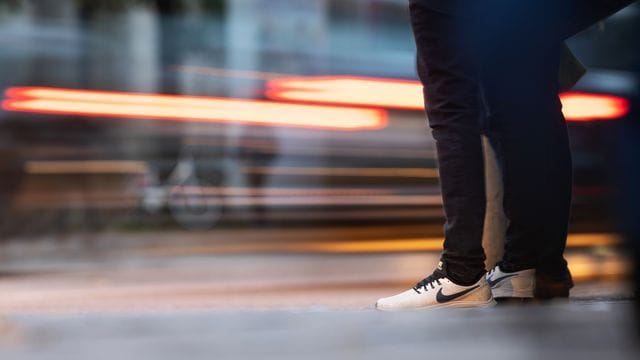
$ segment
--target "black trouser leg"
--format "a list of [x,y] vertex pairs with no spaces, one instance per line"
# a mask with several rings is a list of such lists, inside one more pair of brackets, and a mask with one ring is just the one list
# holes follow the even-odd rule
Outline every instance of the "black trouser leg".
[[484,167],[480,125],[483,114],[478,79],[477,57],[473,49],[473,43],[461,25],[464,20],[455,15],[432,11],[412,4],[411,9],[412,25],[417,45],[419,74],[425,90],[426,106],[429,122],[436,145],[441,186],[446,220],[444,249],[442,258],[450,278],[461,284],[474,282],[484,274],[484,254],[481,243],[486,204],[484,182]]
[[568,134],[559,99],[559,82],[558,75],[562,37],[548,32],[558,21],[560,10],[553,8],[561,2],[492,0],[495,5],[483,19],[482,84],[484,99],[487,110],[487,130],[498,155],[504,182],[504,208],[509,224],[506,235],[503,269],[507,271],[535,268],[540,276],[563,282],[567,288],[573,284],[563,255],[566,244],[572,189],[572,163]]
[[572,185],[571,155],[566,123],[561,111],[561,106],[558,96],[558,69],[560,57],[560,44],[541,49],[527,46],[524,42],[509,47],[509,52],[493,52],[483,67],[483,91],[488,110],[488,125],[490,138],[497,149],[504,181],[504,209],[509,221],[505,246],[505,254],[502,264],[505,271],[514,271],[535,267],[539,272],[560,278],[569,274],[563,257],[568,227]]

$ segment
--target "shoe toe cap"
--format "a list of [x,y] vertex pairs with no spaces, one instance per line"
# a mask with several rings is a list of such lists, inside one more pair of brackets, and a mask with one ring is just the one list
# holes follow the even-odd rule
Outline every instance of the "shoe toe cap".
[[378,301],[375,303],[375,307],[377,310],[386,311],[397,310],[400,306],[401,305],[398,300],[396,296],[390,296],[392,297],[387,297],[376,300]]
[[379,299],[375,305],[376,309],[384,311],[400,310],[403,309],[413,308],[417,306],[416,301],[413,296],[410,296],[409,291],[396,295]]
[[389,298],[382,298],[378,300],[377,300],[375,304],[375,309],[384,311],[385,310],[389,310],[390,308],[388,300],[387,299]]

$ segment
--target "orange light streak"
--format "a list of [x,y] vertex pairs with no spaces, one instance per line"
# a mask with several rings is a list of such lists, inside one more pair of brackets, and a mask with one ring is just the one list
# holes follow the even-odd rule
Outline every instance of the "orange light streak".
[[68,115],[109,117],[116,118],[139,118],[161,120],[220,123],[229,122],[236,122],[260,125],[281,126],[334,130],[367,130],[384,128],[388,122],[384,110],[328,106],[276,103],[278,102],[206,97],[131,93],[36,87],[9,88],[5,93],[9,99],[2,102],[2,108],[7,111]]
[[[327,77],[294,77],[274,79],[268,82],[267,98],[312,103],[333,104],[414,110],[424,110],[422,86],[419,81],[378,78],[339,76]],[[626,99],[615,96],[572,92],[560,94],[565,116],[568,121],[610,120],[625,116],[629,111],[630,105]]]
[[393,108],[411,110],[424,110],[422,87],[419,82],[411,80],[342,76],[323,76],[321,77],[294,77],[275,79],[268,82],[266,95],[270,99],[334,104],[378,107],[383,108]]
[[[145,254],[158,256],[169,255],[190,255],[208,253],[238,253],[247,251],[264,253],[273,252],[345,253],[385,253],[434,251],[438,252],[442,250],[443,239],[436,237],[418,238],[361,239],[354,241],[343,241],[313,240],[302,242],[248,241],[243,241],[242,244],[234,243],[195,245],[177,245],[156,246],[152,248],[145,249]],[[628,264],[615,257],[608,259],[600,259],[590,256],[569,254],[568,258],[572,274],[583,280],[599,277],[617,276],[629,273]],[[584,245],[581,234],[572,235],[568,236],[568,247],[573,248],[606,246],[615,247],[620,245],[620,241],[616,236],[604,235],[602,241]],[[280,236],[285,231],[278,229]],[[606,268],[606,273],[602,273],[602,268]]]

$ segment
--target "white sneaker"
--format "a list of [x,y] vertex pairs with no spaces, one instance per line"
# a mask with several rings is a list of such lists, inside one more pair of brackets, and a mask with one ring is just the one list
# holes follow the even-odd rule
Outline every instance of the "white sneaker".
[[486,280],[490,287],[494,298],[533,298],[535,289],[535,269],[528,269],[511,273],[502,271],[498,265],[487,273]]
[[490,307],[495,305],[496,303],[492,296],[490,288],[484,275],[478,282],[470,286],[463,286],[455,284],[442,273],[437,270],[434,274],[421,281],[413,288],[391,297],[379,299],[376,303],[376,309],[384,311],[409,310],[422,309],[447,308]]

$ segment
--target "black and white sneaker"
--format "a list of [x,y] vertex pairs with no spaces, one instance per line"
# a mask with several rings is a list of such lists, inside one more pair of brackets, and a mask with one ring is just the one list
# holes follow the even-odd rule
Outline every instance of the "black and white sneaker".
[[530,269],[514,272],[505,272],[497,265],[487,273],[486,278],[487,283],[490,285],[493,297],[497,299],[514,298],[533,298],[534,296],[536,282],[535,269]]
[[474,284],[470,286],[464,286],[456,284],[446,277],[446,274],[440,270],[436,270],[432,275],[419,282],[412,288],[394,296],[379,299],[376,303],[376,309],[384,311],[411,310],[421,309],[454,308],[489,307],[496,305],[496,303],[492,296],[490,288],[484,275]]

